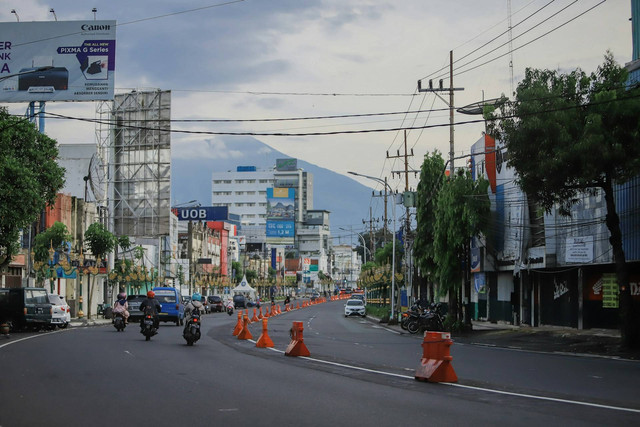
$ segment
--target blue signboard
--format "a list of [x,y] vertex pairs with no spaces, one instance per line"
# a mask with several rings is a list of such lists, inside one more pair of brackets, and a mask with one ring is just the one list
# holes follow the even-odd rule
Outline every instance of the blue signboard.
[[267,243],[280,245],[293,244],[295,233],[295,190],[292,188],[267,188],[267,206],[266,237]]
[[223,221],[228,220],[228,207],[224,206],[216,206],[214,207],[194,207],[176,208],[178,220],[183,221]]

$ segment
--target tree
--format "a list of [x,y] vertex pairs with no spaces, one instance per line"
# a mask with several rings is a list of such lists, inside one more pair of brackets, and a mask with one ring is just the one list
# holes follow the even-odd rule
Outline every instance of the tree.
[[65,252],[71,248],[64,247],[65,243],[70,242],[71,238],[66,226],[62,223],[56,221],[52,226],[45,231],[35,236],[33,249],[34,257],[34,268],[36,271],[36,278],[41,280],[47,277],[51,277],[50,262],[55,262],[55,256],[54,260],[50,259],[50,250],[52,249],[58,252]]
[[[458,170],[454,177],[445,181],[437,195],[434,216],[435,222],[433,228],[433,253],[434,271],[440,293],[448,293],[451,307],[449,311],[454,321],[460,319],[461,309],[459,305],[462,281],[469,285],[468,273],[469,269],[468,258],[470,241],[472,237],[486,233],[488,227],[490,214],[490,203],[487,192],[489,182],[483,179],[475,181],[471,178],[469,171]],[[466,289],[466,295],[470,295],[470,289]],[[470,317],[466,315],[466,319],[470,324]]]
[[[92,254],[96,257],[96,261],[101,259],[113,251],[117,241],[117,238],[105,228],[103,224],[97,222],[90,225],[84,235],[84,239]],[[91,305],[93,297],[93,292],[95,288],[95,276],[90,284],[88,312],[88,317],[91,318]]]
[[607,52],[602,65],[589,75],[579,69],[567,74],[547,70],[527,69],[523,81],[518,85],[515,101],[505,101],[499,112],[491,114],[490,131],[498,138],[505,142],[509,155],[508,163],[518,172],[518,183],[526,194],[548,212],[558,205],[560,214],[569,215],[569,208],[578,201],[582,194],[602,189],[607,208],[606,223],[610,236],[620,294],[620,309],[622,344],[629,348],[640,347],[640,324],[634,311],[629,286],[629,275],[622,243],[622,234],[614,198],[614,184],[622,184],[640,174],[640,120],[640,88],[637,83],[629,86],[627,71],[616,63],[611,53]]
[[56,163],[58,153],[57,142],[38,131],[33,124],[22,118],[10,116],[5,108],[0,108],[0,267],[8,264],[19,249],[18,244],[20,230],[29,227],[46,207],[55,203],[57,192],[63,187],[65,170]]
[[235,275],[234,276],[235,281],[238,283],[242,280],[243,274],[243,270],[242,265],[240,262],[236,261],[232,261],[232,271],[233,269]]
[[417,222],[416,235],[414,245],[414,253],[417,264],[423,276],[430,276],[432,281],[435,271],[436,266],[434,258],[434,244],[435,202],[438,193],[444,181],[444,177],[445,163],[440,153],[436,150],[430,155],[425,155],[421,170],[420,180],[417,187],[417,211],[416,218]]

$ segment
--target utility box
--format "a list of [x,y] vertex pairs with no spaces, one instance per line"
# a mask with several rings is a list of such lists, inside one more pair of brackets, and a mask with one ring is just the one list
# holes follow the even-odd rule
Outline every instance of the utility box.
[[411,207],[416,207],[416,192],[410,191],[405,191],[403,194],[403,205],[408,208]]

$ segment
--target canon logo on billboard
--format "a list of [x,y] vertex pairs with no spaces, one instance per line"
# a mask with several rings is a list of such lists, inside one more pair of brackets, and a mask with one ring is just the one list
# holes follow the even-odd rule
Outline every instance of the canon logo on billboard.
[[108,31],[112,28],[111,27],[110,25],[91,25],[85,24],[80,27],[84,31]]

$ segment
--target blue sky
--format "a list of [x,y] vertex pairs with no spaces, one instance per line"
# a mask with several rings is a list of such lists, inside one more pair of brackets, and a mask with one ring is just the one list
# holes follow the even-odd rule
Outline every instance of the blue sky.
[[[507,0],[458,1],[393,0],[286,0],[202,1],[130,0],[57,1],[9,0],[0,9],[0,21],[15,22],[17,14],[21,22],[53,20],[52,7],[59,21],[93,19],[92,6],[97,8],[97,19],[117,21],[116,91],[151,88],[172,91],[172,119],[256,119],[356,115],[446,108],[445,104],[432,94],[415,95],[417,79],[429,76],[449,63],[449,51],[454,50],[454,61],[480,48],[476,53],[456,63],[454,70],[462,73],[454,77],[454,86],[465,88],[456,94],[456,107],[510,92],[509,55],[476,68],[471,68],[508,51],[508,40],[504,34],[508,26]],[[620,63],[631,61],[630,1],[610,0],[577,17],[601,0],[512,0],[514,85],[527,67],[593,71],[609,48]],[[374,176],[388,176],[404,167],[399,161],[385,158],[402,148],[402,132],[369,132],[315,136],[257,136],[261,141],[285,153],[343,174],[350,170]],[[193,123],[174,123],[173,128],[213,132],[296,133],[355,131],[448,124],[448,111],[434,111],[430,113],[277,122]],[[235,136],[211,135],[187,135],[173,134],[173,156],[181,158],[228,158],[232,168],[243,156],[234,147]],[[435,149],[449,152],[449,132],[446,126],[408,132],[408,146],[415,151],[409,167],[419,169],[421,156]],[[93,125],[74,121],[48,121],[47,132],[61,143],[84,143],[96,140]],[[75,117],[94,118],[96,105],[90,103],[49,103],[46,110]],[[456,154],[464,154],[481,135],[483,124],[456,126]],[[12,104],[9,111],[19,114],[26,110],[26,105]],[[390,179],[392,186],[403,188],[403,179]],[[456,115],[456,122],[474,118]],[[464,65],[477,56],[480,60]],[[565,23],[560,29],[542,35]]]

